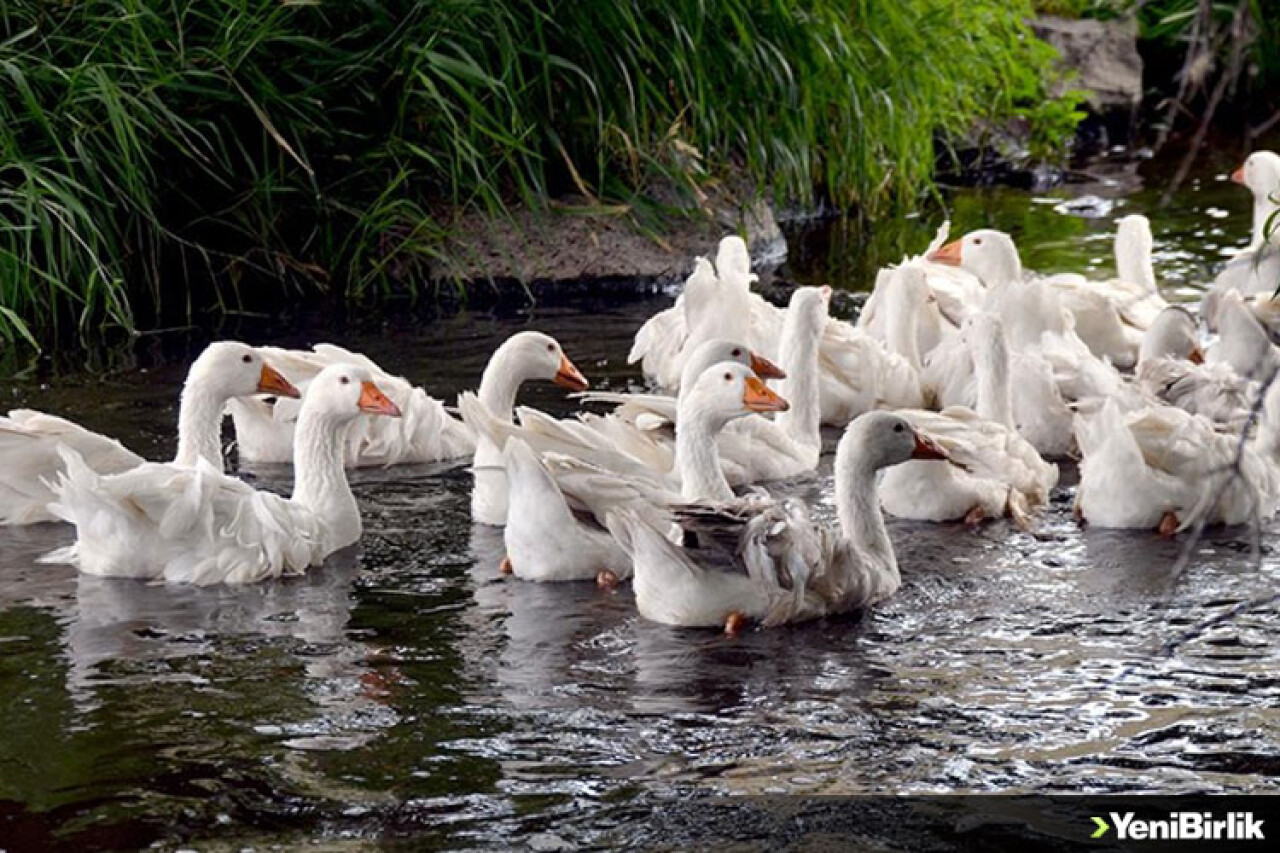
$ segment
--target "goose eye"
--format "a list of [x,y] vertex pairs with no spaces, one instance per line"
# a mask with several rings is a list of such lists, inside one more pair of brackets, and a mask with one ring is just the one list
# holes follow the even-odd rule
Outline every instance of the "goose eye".
[[741,349],[735,348],[732,352],[732,356],[736,358],[741,356]]
[[252,363],[253,359],[252,354],[246,354],[242,356],[242,361],[247,364]]
[[904,425],[900,423],[894,426],[894,431],[900,433],[904,431]]
[[341,384],[345,385],[349,384],[350,380],[348,376],[342,376],[339,380]]
[[728,382],[732,381],[732,374],[727,372],[724,375],[724,379],[727,383]]
[[555,350],[555,344],[548,343],[547,347],[547,351],[550,352],[554,352]]
[[982,243],[982,239],[980,238],[976,238],[972,241],[974,245],[981,245]]

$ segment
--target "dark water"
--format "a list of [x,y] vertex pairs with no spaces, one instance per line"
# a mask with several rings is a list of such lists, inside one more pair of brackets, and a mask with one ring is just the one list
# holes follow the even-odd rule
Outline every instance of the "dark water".
[[[655,833],[653,818],[710,794],[987,792],[1249,792],[1280,789],[1280,611],[1263,606],[1205,631],[1194,626],[1234,606],[1275,591],[1280,562],[1250,559],[1248,531],[1216,531],[1194,546],[1194,562],[1178,577],[1170,569],[1185,542],[1076,528],[1069,514],[1074,472],[1068,470],[1036,538],[998,522],[974,533],[953,525],[891,524],[905,583],[897,597],[863,617],[728,637],[651,625],[636,617],[628,588],[607,594],[588,584],[541,586],[499,577],[500,533],[470,526],[464,466],[359,471],[353,481],[367,524],[363,542],[305,579],[244,589],[194,589],[85,578],[34,559],[70,537],[56,525],[0,533],[0,847],[260,849],[363,849],[372,838],[398,839],[407,847],[559,848],[627,843],[697,846],[707,829],[693,820]],[[556,335],[595,383],[619,387],[637,378],[623,361],[635,328],[666,299],[615,307],[545,312],[531,319],[462,318],[417,329],[408,324],[342,339],[446,398],[474,384],[492,346],[528,323]],[[1129,183],[1072,187],[1044,197],[1011,191],[965,192],[954,199],[958,230],[993,223],[1016,232],[1033,269],[1107,268],[1112,219],[1147,205],[1161,188]],[[147,369],[0,386],[5,402],[65,413],[154,457],[169,455],[182,362]],[[1155,212],[1159,272],[1172,291],[1192,292],[1226,248],[1246,241],[1248,197],[1210,174],[1180,193],[1175,208]],[[831,226],[793,240],[793,276],[853,285],[875,246]],[[1083,191],[1120,198],[1110,218],[1084,219],[1054,211],[1061,198]],[[886,226],[880,256],[925,243],[935,223],[909,220]],[[815,480],[792,486],[830,517],[830,457]],[[567,401],[552,387],[530,387],[526,401],[563,413]],[[265,488],[288,489],[288,470],[252,472]],[[301,344],[313,336],[292,331],[272,337]]]

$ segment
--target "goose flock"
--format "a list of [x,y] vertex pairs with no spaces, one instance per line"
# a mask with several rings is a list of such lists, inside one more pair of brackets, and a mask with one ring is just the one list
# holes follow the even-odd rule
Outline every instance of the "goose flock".
[[[198,584],[244,584],[301,574],[361,538],[361,520],[345,469],[453,459],[471,460],[473,521],[505,527],[503,571],[525,581],[632,583],[638,612],[656,623],[727,630],[797,622],[874,606],[897,591],[901,576],[883,516],[974,525],[1001,516],[1031,530],[1059,479],[1058,461],[1079,460],[1075,513],[1081,524],[1174,533],[1195,525],[1266,520],[1280,508],[1280,360],[1272,341],[1280,316],[1270,298],[1280,280],[1280,239],[1270,239],[1266,225],[1280,207],[1280,155],[1259,150],[1231,175],[1254,194],[1252,241],[1209,286],[1198,315],[1161,297],[1152,263],[1151,224],[1138,214],[1117,223],[1114,279],[1028,273],[1009,234],[981,229],[949,242],[946,224],[923,254],[882,270],[855,324],[829,316],[830,287],[798,287],[784,309],[755,294],[748,248],[738,236],[725,237],[713,260],[698,258],[675,304],[643,323],[630,354],[650,384],[644,393],[595,392],[556,339],[532,330],[514,334],[493,353],[475,392],[462,393],[453,409],[359,354],[328,343],[304,352],[225,341],[212,344],[191,366],[179,403],[177,455],[171,463],[148,462],[117,442],[52,415],[21,409],[0,420],[0,525],[63,521],[75,526],[75,542],[44,557],[93,575]],[[761,485],[813,476],[823,449],[822,426],[841,428],[834,463],[835,526],[814,521],[802,499],[776,496]],[[293,462],[296,484],[290,498],[255,489],[222,469],[221,422],[230,413],[242,462]],[[516,402],[522,384],[550,380],[599,410],[560,419]]]

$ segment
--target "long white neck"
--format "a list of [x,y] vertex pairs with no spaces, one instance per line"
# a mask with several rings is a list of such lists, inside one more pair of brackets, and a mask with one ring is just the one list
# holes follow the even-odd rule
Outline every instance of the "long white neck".
[[[1265,232],[1267,221],[1277,209],[1280,209],[1280,204],[1274,202],[1264,194],[1256,194],[1254,198],[1254,207],[1252,227],[1252,237],[1250,248],[1259,248],[1267,241]],[[1273,234],[1270,243],[1275,244],[1280,244],[1280,226],[1278,226],[1277,234]]]
[[223,415],[227,400],[225,396],[211,391],[195,378],[186,383],[181,394],[178,421],[178,445],[174,463],[181,466],[195,466],[201,457],[221,471],[223,467],[221,443],[221,428]]
[[921,369],[922,361],[919,350],[917,310],[912,298],[913,294],[904,281],[890,282],[885,331],[887,347],[902,356],[917,370]]
[[780,365],[788,376],[779,384],[779,392],[790,404],[790,409],[777,415],[777,423],[787,436],[797,443],[810,447],[821,446],[820,419],[821,413],[820,394],[819,355],[821,329],[809,328],[812,317],[803,317],[799,311],[788,310],[785,320],[780,341]]
[[859,448],[848,448],[842,443],[836,462],[836,494],[837,512],[842,538],[859,553],[882,562],[896,571],[896,557],[885,526],[877,491],[877,470],[867,460]]
[[675,466],[681,477],[681,493],[684,500],[692,502],[724,502],[732,500],[734,495],[722,471],[715,435],[723,424],[714,424],[706,413],[683,402],[678,413]]
[[304,405],[296,427],[294,443],[294,460],[295,482],[292,501],[312,511],[327,526],[331,539],[325,544],[331,552],[358,541],[361,531],[361,521],[357,505],[348,483],[343,463],[343,454],[348,424],[338,423],[327,413],[310,409]]
[[1012,393],[1010,379],[1009,354],[1003,334],[985,335],[978,341],[974,355],[976,391],[976,413],[983,418],[1011,429],[1015,428],[1012,413]]
[[1130,236],[1115,242],[1115,259],[1118,278],[1123,281],[1139,284],[1148,292],[1156,292],[1156,282],[1150,248],[1135,237]]
[[491,358],[483,373],[477,395],[479,400],[492,415],[506,423],[511,423],[516,399],[520,387],[526,378],[516,370],[517,355],[504,346],[497,350]]

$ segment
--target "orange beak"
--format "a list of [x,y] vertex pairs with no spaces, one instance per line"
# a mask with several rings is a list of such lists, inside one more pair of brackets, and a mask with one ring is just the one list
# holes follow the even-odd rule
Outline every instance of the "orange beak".
[[1205,358],[1203,350],[1198,346],[1194,346],[1187,356],[1188,360],[1192,363],[1198,365],[1204,364]]
[[783,412],[789,410],[789,403],[775,392],[770,389],[758,377],[750,376],[745,379],[746,385],[743,396],[743,405],[752,412]]
[[946,450],[931,438],[917,431],[915,435],[915,443],[911,458],[922,460],[946,460],[950,458]]
[[358,407],[362,412],[398,417],[402,414],[399,407],[382,392],[373,382],[366,381],[362,383]]
[[772,362],[754,352],[749,352],[749,358],[750,368],[756,375],[762,379],[786,379],[786,372]]
[[561,363],[552,381],[557,385],[575,391],[586,391],[589,387],[589,382],[566,356],[562,354]]
[[301,396],[299,391],[281,374],[264,361],[262,367],[257,392],[266,393],[284,397],[297,398]]
[[1230,174],[1230,180],[1235,183],[1241,185],[1246,185],[1245,181],[1244,166],[1242,165]]
[[956,240],[944,245],[927,256],[927,260],[945,265],[956,266],[961,266],[962,253],[961,250],[962,244],[962,240]]

